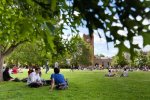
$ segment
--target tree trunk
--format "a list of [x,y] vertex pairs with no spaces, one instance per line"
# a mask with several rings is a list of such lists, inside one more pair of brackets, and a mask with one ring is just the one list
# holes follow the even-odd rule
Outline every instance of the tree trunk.
[[14,51],[14,49],[16,49],[19,45],[24,43],[28,41],[29,40],[22,40],[24,41],[19,41],[19,42],[15,44],[11,44],[8,48],[9,49],[4,50],[6,49],[2,50],[3,47],[0,43],[0,81],[3,81],[3,62],[4,64],[3,60],[4,62],[4,57],[5,57]]
[[4,58],[1,54],[0,52],[0,81],[3,81],[3,60]]

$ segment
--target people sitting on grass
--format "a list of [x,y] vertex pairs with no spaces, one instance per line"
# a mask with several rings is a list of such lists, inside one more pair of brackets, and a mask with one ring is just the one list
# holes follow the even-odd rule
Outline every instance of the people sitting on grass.
[[23,82],[27,82],[28,80],[29,75],[33,72],[33,68],[31,67],[29,67],[28,73],[28,77],[22,79],[21,81]]
[[121,73],[121,77],[127,77],[128,76],[128,72],[127,68],[124,68],[124,70],[122,74]]
[[6,81],[13,81],[18,82],[21,81],[17,78],[14,78],[10,76],[9,69],[10,68],[6,67],[3,73],[3,80]]
[[31,73],[30,74],[27,81],[27,85],[30,87],[37,87],[35,88],[42,86],[43,85],[43,81],[42,83],[39,73],[39,68],[35,68],[35,73],[34,71]]
[[66,81],[63,75],[59,73],[60,71],[60,69],[58,68],[54,68],[54,72],[51,76],[51,84],[50,91],[51,91],[55,88],[59,90],[67,89],[68,88],[68,84],[67,79]]
[[115,76],[115,74],[111,68],[108,69],[108,74],[105,74],[106,77],[111,77]]

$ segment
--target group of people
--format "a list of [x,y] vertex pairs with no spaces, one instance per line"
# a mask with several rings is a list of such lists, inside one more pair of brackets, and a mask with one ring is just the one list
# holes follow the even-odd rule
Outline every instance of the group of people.
[[118,76],[123,77],[127,77],[128,75],[128,69],[126,68],[124,68],[122,73],[121,74],[117,73],[119,72],[118,69],[114,69],[110,68],[108,70],[108,74],[105,74],[105,76],[110,77]]
[[[48,85],[50,86],[50,91],[51,91],[55,88],[60,90],[67,89],[68,87],[68,83],[66,79],[65,79],[63,74],[60,74],[60,69],[57,67],[54,68],[54,73],[50,75],[50,79],[46,80],[42,79],[41,76],[42,74],[40,68],[36,68],[34,69],[30,68],[28,72],[28,77],[26,78],[27,82],[26,80],[28,86],[30,87],[34,87],[36,88],[41,86]],[[10,76],[9,69],[8,67],[4,70],[3,75],[3,80],[6,81],[13,81],[17,79],[16,77],[14,80],[14,78]]]

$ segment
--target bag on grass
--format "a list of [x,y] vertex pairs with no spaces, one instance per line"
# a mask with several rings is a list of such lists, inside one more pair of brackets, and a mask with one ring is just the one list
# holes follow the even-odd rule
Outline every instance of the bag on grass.
[[12,81],[16,82],[20,82],[21,81],[17,78],[16,78]]
[[32,84],[31,82],[28,86],[32,88],[33,86],[33,88],[37,88],[41,86],[41,84],[33,82]]

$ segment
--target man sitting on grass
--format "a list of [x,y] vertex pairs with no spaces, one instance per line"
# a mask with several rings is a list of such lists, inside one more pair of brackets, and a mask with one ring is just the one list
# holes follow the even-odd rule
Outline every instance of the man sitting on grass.
[[35,87],[36,88],[42,86],[43,84],[40,77],[39,72],[39,68],[35,68],[35,72],[30,73],[30,74],[27,81],[27,85],[30,87]]
[[60,70],[59,68],[54,68],[54,74],[51,75],[51,86],[50,91],[52,91],[55,86],[57,88],[55,89],[62,90],[68,88],[68,83],[67,82],[62,74],[59,74]]

